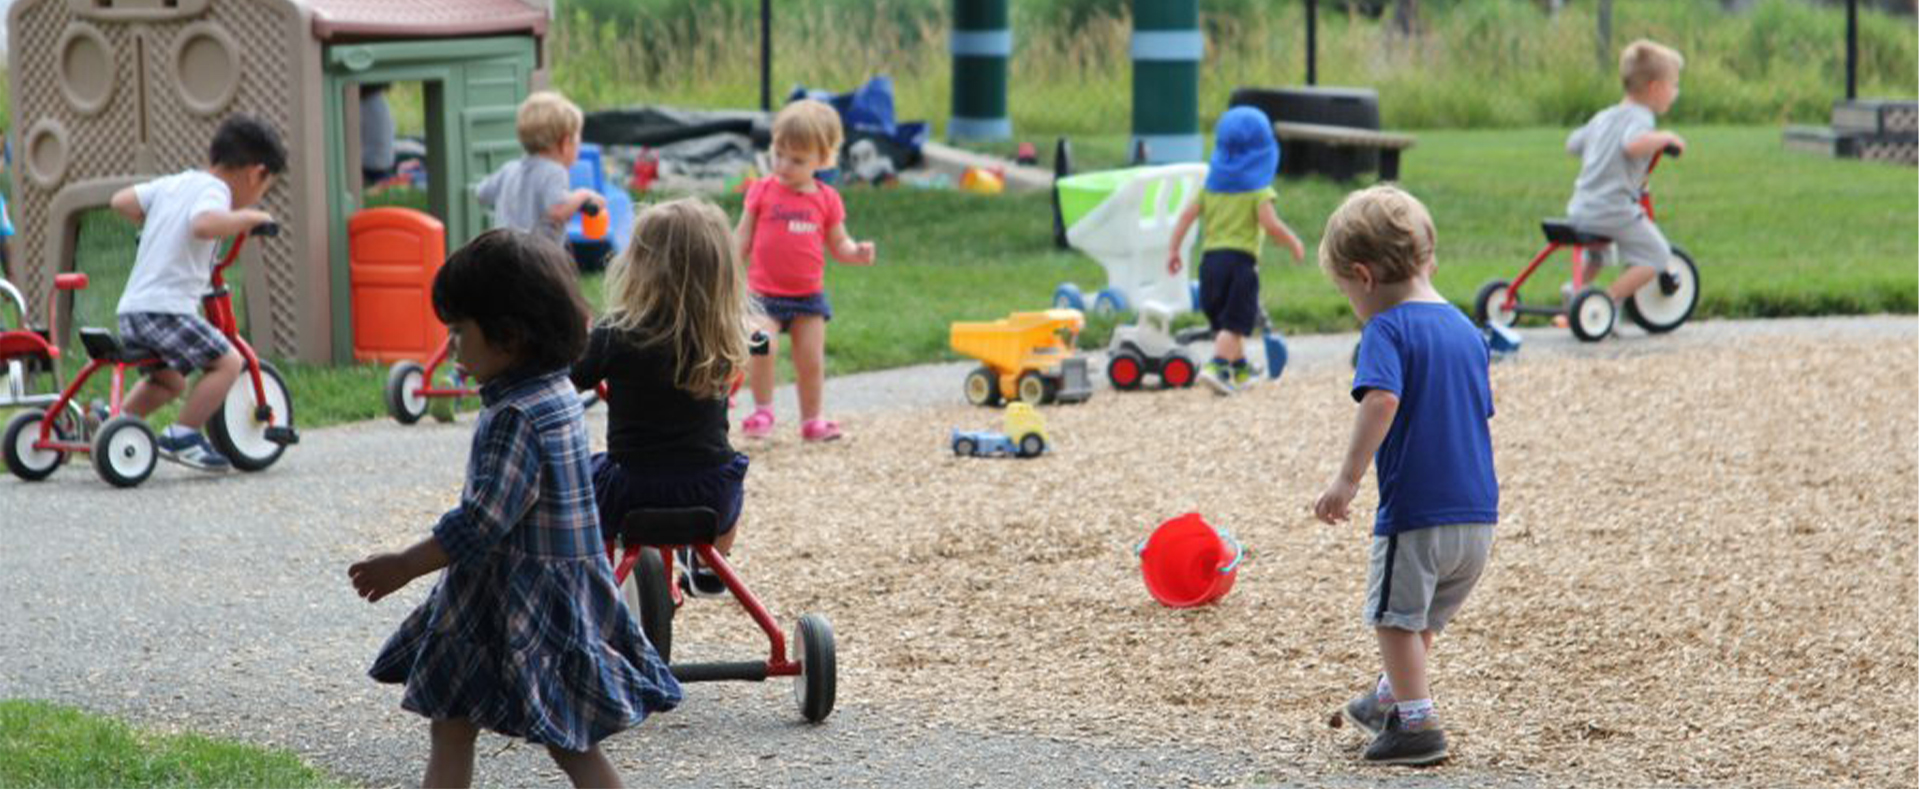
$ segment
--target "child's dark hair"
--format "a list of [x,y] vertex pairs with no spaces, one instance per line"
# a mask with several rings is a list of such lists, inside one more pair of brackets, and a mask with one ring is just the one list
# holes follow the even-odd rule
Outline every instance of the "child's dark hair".
[[287,152],[277,131],[263,121],[247,114],[235,114],[225,119],[217,129],[210,147],[209,160],[211,165],[240,168],[262,165],[268,174],[278,175],[286,170]]
[[585,351],[589,310],[580,292],[570,257],[556,244],[523,231],[496,229],[482,234],[452,254],[435,276],[432,297],[437,315],[445,324],[466,318],[478,326],[489,344],[496,344],[517,356],[521,367],[545,371],[570,367]]

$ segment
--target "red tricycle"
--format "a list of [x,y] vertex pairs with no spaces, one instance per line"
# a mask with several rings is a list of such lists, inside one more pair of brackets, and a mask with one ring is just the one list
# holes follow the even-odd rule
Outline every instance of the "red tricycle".
[[[82,328],[78,334],[91,359],[48,409],[23,410],[8,422],[4,435],[4,460],[10,472],[26,481],[44,480],[73,453],[90,453],[97,474],[116,487],[134,487],[149,478],[159,458],[154,433],[141,417],[122,412],[121,403],[127,370],[154,368],[165,364],[153,350],[135,345],[123,345],[106,329]],[[290,397],[282,377],[272,365],[260,359],[239,332],[223,272],[234,262],[249,236],[270,237],[278,234],[278,225],[269,222],[237,235],[212,273],[209,292],[202,299],[206,318],[242,355],[245,375],[236,381],[205,427],[214,446],[240,471],[261,471],[277,461],[287,446],[298,442]],[[72,417],[79,391],[97,370],[112,366],[112,379],[107,417],[96,428]],[[56,288],[84,288],[85,275],[56,276]]]
[[[1522,314],[1566,316],[1572,332],[1582,341],[1594,342],[1611,334],[1616,319],[1614,303],[1607,291],[1584,279],[1586,256],[1607,254],[1613,239],[1577,229],[1569,220],[1554,218],[1541,222],[1548,243],[1513,281],[1493,280],[1482,286],[1474,300],[1474,319],[1482,325],[1512,326]],[[1691,317],[1700,295],[1698,266],[1684,249],[1673,243],[1667,268],[1624,303],[1625,315],[1648,333],[1658,334],[1676,329]],[[1573,249],[1573,276],[1570,295],[1561,306],[1526,305],[1520,301],[1519,291],[1545,259],[1565,246]],[[1641,187],[1639,202],[1648,220],[1655,219],[1649,180]],[[1662,154],[1680,155],[1676,146],[1655,153],[1647,171],[1648,180]]]
[[[821,722],[831,712],[835,700],[836,669],[834,639],[830,623],[822,614],[810,613],[800,616],[794,635],[797,653],[789,658],[785,637],[763,604],[752,593],[712,542],[719,529],[717,513],[707,508],[639,509],[628,514],[606,547],[609,561],[615,561],[615,581],[627,591],[628,603],[648,638],[678,680],[684,683],[723,680],[763,681],[772,676],[795,677],[794,695],[802,716],[809,722]],[[715,572],[728,590],[764,632],[771,646],[767,660],[671,664],[672,618],[684,599],[681,590],[671,582],[675,549],[690,549],[704,566]]]
[[[0,328],[0,367],[4,367],[7,384],[6,391],[0,394],[0,408],[23,407],[46,407],[59,401],[59,363],[63,353],[56,341],[59,292],[85,289],[88,283],[88,276],[80,273],[56,274],[53,291],[48,296],[47,324],[35,326],[28,317],[26,299],[10,282],[0,278],[0,294],[14,306],[19,326],[11,329]],[[76,404],[69,403],[58,419],[59,429],[72,436],[80,424],[81,412]]]

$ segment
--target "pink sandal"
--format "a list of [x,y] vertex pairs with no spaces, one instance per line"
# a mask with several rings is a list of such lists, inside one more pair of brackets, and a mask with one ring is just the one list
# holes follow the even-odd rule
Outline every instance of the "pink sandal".
[[760,407],[742,421],[742,432],[747,438],[758,439],[768,438],[772,435],[775,421],[775,415],[770,407]]
[[836,440],[843,436],[838,423],[823,419],[816,419],[804,422],[801,429],[802,439],[809,442],[820,442]]

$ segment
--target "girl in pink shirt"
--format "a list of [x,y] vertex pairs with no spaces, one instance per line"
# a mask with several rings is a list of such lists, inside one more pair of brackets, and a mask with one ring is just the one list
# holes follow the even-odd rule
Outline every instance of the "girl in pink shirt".
[[773,401],[778,332],[789,332],[801,411],[801,437],[807,441],[828,441],[842,436],[838,423],[822,418],[825,324],[833,316],[823,286],[826,249],[830,248],[835,258],[847,264],[872,264],[876,253],[873,242],[855,242],[844,229],[845,210],[837,191],[813,178],[816,171],[832,167],[844,136],[836,109],[817,100],[802,100],[787,105],[775,118],[772,134],[773,173],[750,188],[736,233],[742,259],[749,261],[749,286],[764,312],[761,329],[774,340],[771,353],[749,357],[748,379],[757,409],[742,423],[742,431],[749,439],[770,437],[774,423]]

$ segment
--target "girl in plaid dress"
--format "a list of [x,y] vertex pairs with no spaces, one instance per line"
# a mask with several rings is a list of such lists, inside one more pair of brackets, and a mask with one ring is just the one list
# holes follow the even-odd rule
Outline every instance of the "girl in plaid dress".
[[403,707],[430,719],[431,748],[425,786],[467,786],[471,781],[474,743],[480,728],[543,745],[577,787],[615,787],[622,781],[596,743],[680,702],[681,689],[621,602],[602,546],[589,465],[589,444],[578,396],[568,379],[568,366],[584,349],[588,315],[564,251],[522,232],[498,230],[484,234],[451,256],[435,278],[432,301],[454,340],[460,365],[481,383],[484,409],[476,425],[460,504],[441,518],[430,537],[399,553],[375,554],[349,568],[357,594],[376,602],[421,575],[445,569],[436,587],[382,648],[369,674],[379,682],[404,684]]

